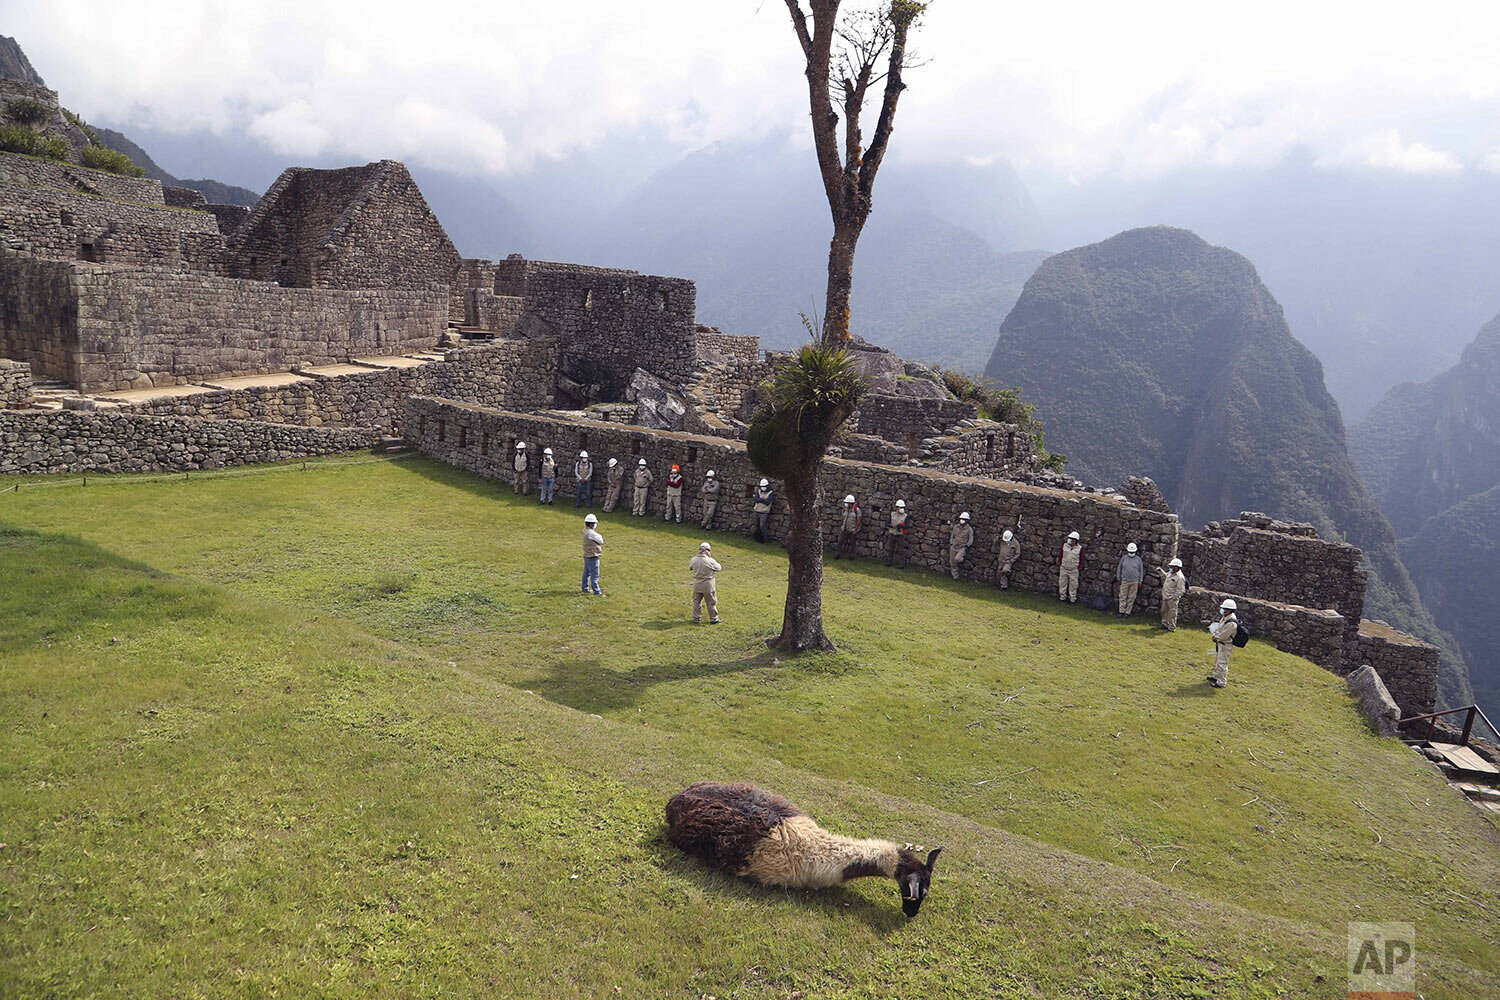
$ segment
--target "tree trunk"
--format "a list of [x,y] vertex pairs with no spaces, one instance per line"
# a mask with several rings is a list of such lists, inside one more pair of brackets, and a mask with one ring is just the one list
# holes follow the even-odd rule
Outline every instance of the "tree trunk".
[[799,468],[785,479],[784,483],[790,511],[790,524],[787,542],[788,562],[788,583],[782,633],[767,641],[769,646],[790,651],[816,650],[832,652],[836,648],[823,631],[822,605],[823,550],[819,514],[821,503],[820,475],[822,462],[818,458],[807,468]]
[[836,221],[829,252],[823,339],[828,344],[846,343],[850,340],[852,275],[856,247],[862,226],[850,221]]

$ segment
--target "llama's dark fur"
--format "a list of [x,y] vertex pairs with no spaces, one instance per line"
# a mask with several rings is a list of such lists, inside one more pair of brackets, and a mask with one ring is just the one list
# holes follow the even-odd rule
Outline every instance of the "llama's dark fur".
[[705,781],[695,783],[669,800],[666,811],[669,841],[679,849],[712,866],[738,873],[745,869],[756,846],[777,826],[789,817],[806,815],[799,808],[784,798],[749,784],[725,784]]

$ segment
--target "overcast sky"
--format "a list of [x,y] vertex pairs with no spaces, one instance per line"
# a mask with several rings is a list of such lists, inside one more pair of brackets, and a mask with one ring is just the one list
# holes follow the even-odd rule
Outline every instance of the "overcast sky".
[[[288,160],[335,155],[357,160],[390,156],[479,175],[525,171],[614,137],[648,129],[687,151],[712,141],[788,128],[804,133],[805,89],[784,0],[518,0],[332,3],[328,2],[0,0],[0,33],[15,35],[49,85],[84,117],[171,131],[216,130],[248,133]],[[1009,160],[1025,173],[1083,180],[1103,174],[1149,175],[1188,165],[1268,165],[1299,149],[1322,165],[1426,173],[1500,168],[1500,3],[1162,2],[1013,3],[996,0],[936,0],[917,38],[928,65],[911,73],[893,154],[911,160]]]

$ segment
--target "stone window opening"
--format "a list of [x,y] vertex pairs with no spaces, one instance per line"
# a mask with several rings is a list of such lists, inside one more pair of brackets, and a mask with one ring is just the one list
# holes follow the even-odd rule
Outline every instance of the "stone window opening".
[[987,463],[992,462],[994,457],[995,440],[993,435],[987,435],[986,440],[985,459]]
[[71,227],[74,223],[74,217],[72,212],[67,209],[60,209],[60,224],[65,227]]
[[437,420],[437,439],[440,443],[445,440],[446,430],[446,421],[441,419]]
[[468,429],[467,425],[460,425],[459,432],[459,447],[462,448],[467,447],[468,443]]
[[418,437],[425,437],[427,432],[427,416],[424,414],[419,417],[418,428]]
[[485,432],[481,435],[480,450],[481,455],[488,455],[490,443],[489,434]]
[[592,289],[585,289],[582,294],[581,299],[581,304],[584,309],[589,310],[593,309],[593,300]]
[[580,432],[578,436],[578,440],[577,451],[586,451],[588,443],[588,434]]
[[632,440],[632,456],[640,456],[641,446],[639,440]]
[[697,459],[697,446],[690,446],[688,449],[688,455],[687,462],[690,464],[695,463]]
[[96,263],[102,261],[102,256],[98,244],[94,242],[84,242],[79,245],[78,259],[85,262]]

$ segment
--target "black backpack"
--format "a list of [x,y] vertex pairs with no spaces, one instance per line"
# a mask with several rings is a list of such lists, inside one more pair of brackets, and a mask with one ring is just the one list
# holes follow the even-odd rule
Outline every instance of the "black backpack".
[[1246,646],[1250,640],[1252,635],[1250,628],[1243,622],[1237,622],[1237,629],[1232,641],[1233,646],[1242,648]]

